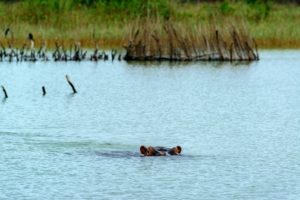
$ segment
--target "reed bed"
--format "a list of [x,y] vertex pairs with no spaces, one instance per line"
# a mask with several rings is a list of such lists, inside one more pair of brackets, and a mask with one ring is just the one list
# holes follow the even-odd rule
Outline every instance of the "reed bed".
[[135,25],[130,33],[128,43],[124,46],[126,53],[124,59],[128,61],[135,60],[141,60],[145,61],[150,60],[187,61],[250,61],[259,60],[259,56],[255,39],[249,35],[244,26],[238,27],[231,25],[218,27],[214,25],[208,25],[204,26],[198,25],[193,27],[181,25],[175,25],[170,22],[161,23],[151,22],[144,22]]

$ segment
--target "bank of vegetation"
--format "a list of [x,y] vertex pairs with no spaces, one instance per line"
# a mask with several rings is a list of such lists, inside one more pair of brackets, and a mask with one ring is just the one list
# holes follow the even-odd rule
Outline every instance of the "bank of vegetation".
[[33,33],[37,44],[46,40],[49,46],[54,46],[55,42],[73,43],[79,40],[83,46],[87,46],[94,47],[96,42],[99,46],[106,47],[121,47],[128,42],[128,38],[137,24],[143,21],[148,20],[162,26],[167,22],[171,22],[175,27],[182,27],[189,32],[194,33],[200,26],[209,29],[213,26],[218,27],[230,27],[234,25],[242,26],[255,38],[260,48],[300,48],[300,7],[296,0],[286,3],[273,0],[210,1],[184,0],[132,0],[130,1],[120,0],[20,0],[18,1],[0,1],[0,26],[2,29],[4,38],[4,31],[9,27],[11,31],[11,36],[15,45],[23,45],[29,33]]

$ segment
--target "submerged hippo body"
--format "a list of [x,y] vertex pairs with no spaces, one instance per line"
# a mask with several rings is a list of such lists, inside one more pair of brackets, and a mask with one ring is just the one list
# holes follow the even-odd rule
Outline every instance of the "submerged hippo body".
[[145,156],[158,156],[175,155],[179,155],[181,153],[182,149],[180,146],[172,147],[174,148],[158,147],[153,147],[151,146],[147,147],[143,145],[140,148],[140,153]]

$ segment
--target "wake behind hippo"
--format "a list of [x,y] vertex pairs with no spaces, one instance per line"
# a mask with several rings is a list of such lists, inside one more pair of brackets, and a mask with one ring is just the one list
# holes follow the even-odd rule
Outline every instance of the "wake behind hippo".
[[117,158],[125,158],[140,157],[140,154],[138,152],[126,151],[109,151],[101,152],[97,151],[96,153],[95,151],[96,155],[104,157]]
[[175,155],[180,155],[180,154],[182,150],[181,146],[177,146],[172,148],[160,147],[155,147],[149,146],[147,147],[143,145],[140,148],[140,153],[145,156],[158,156]]

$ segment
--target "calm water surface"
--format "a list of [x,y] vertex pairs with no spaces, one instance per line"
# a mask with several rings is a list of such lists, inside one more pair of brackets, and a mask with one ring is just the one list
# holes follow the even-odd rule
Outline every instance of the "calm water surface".
[[[119,62],[77,63],[0,63],[0,85],[5,85],[9,98],[4,101],[2,90],[0,93],[0,199],[250,199],[300,199],[300,51],[261,51],[261,61],[249,64],[187,63],[156,63],[148,64]],[[178,157],[140,157],[138,152],[140,144],[151,145],[174,146],[180,144],[183,148],[183,155]],[[78,94],[72,95],[64,77],[67,73],[78,90]],[[48,94],[43,98],[41,88],[44,84]]]

